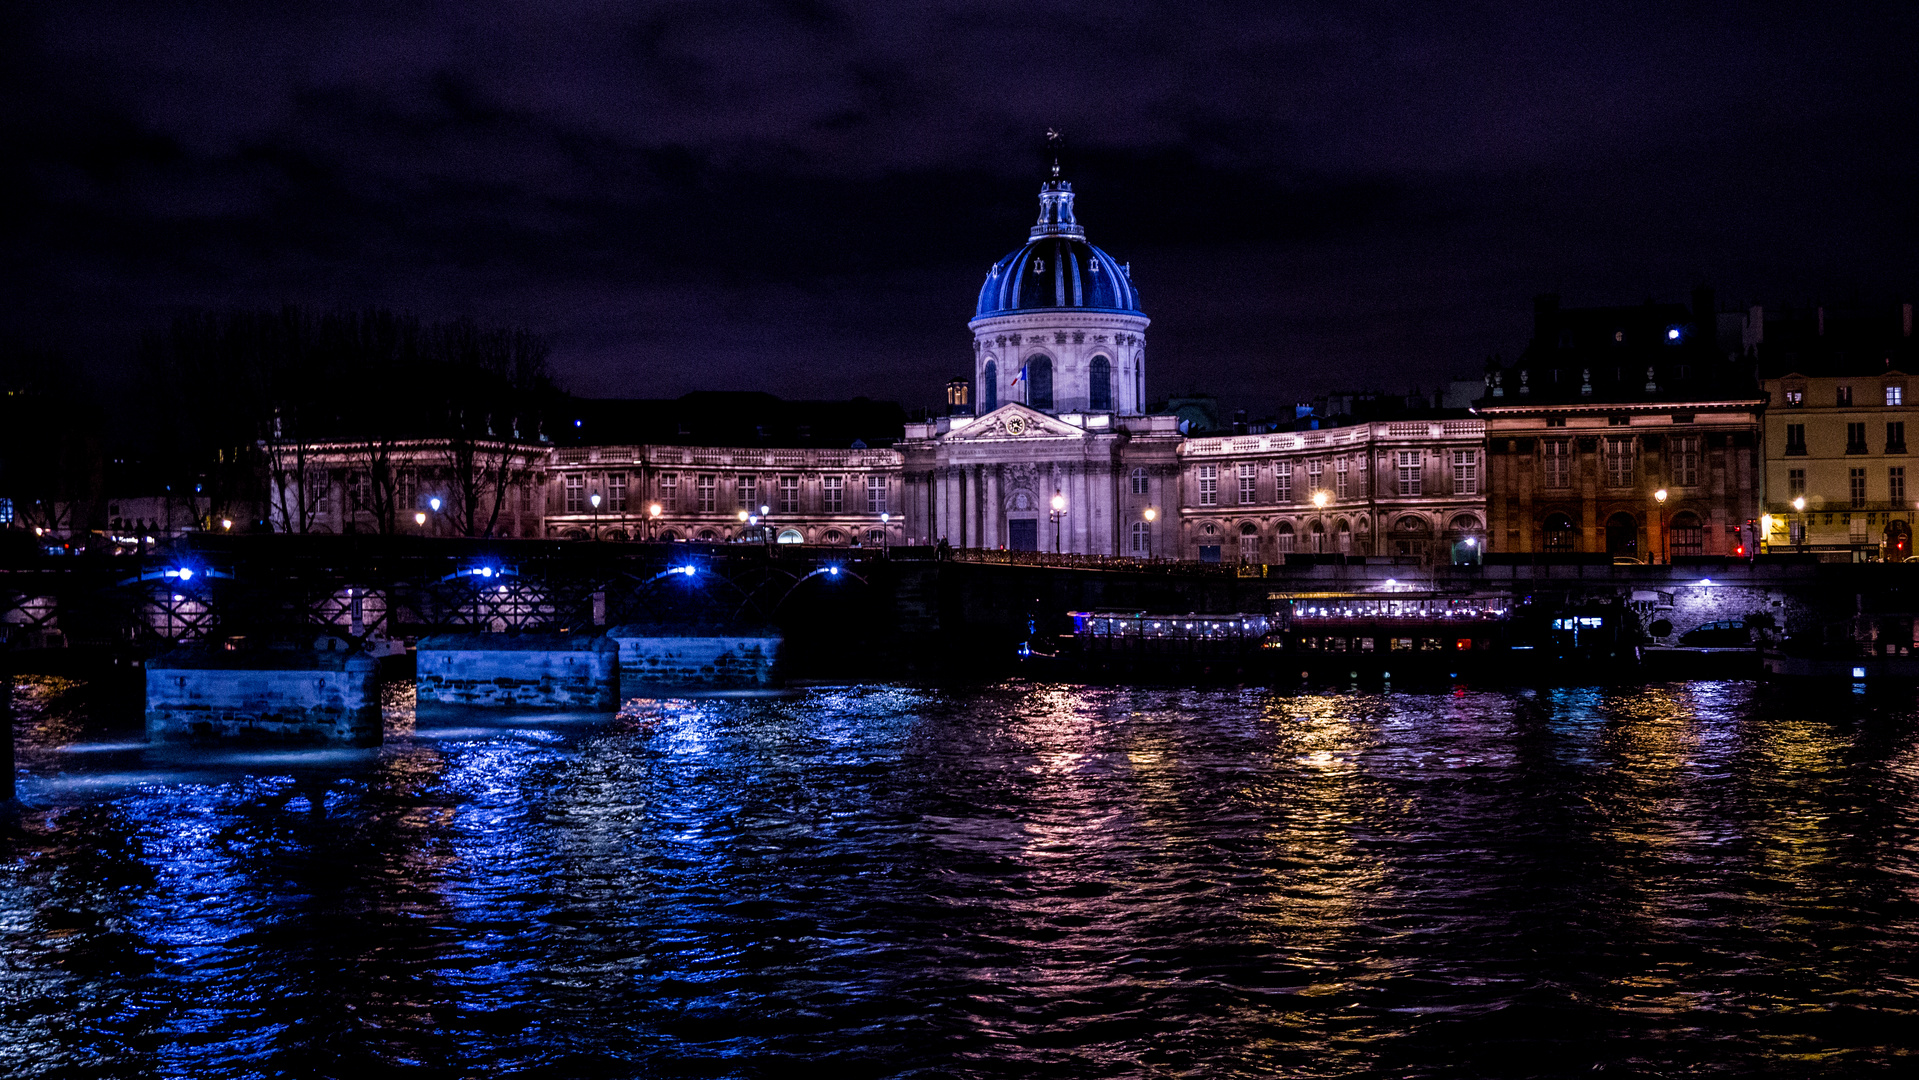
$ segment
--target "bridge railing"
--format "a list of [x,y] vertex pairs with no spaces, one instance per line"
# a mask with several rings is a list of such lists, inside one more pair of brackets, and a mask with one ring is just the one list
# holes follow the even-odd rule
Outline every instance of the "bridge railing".
[[1259,566],[1244,568],[1232,563],[1206,563],[1177,559],[993,549],[952,549],[952,561],[984,564],[1123,571],[1199,577],[1235,577],[1244,569],[1252,569],[1258,577]]

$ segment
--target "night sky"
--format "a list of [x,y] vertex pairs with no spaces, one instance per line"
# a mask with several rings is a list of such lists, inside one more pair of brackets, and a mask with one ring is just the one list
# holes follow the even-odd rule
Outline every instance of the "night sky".
[[561,383],[584,395],[667,396],[702,388],[758,388],[790,397],[876,396],[929,405],[971,363],[966,322],[989,264],[1024,241],[1043,171],[1043,130],[1063,128],[1088,238],[1131,265],[1152,324],[1148,394],[1203,390],[1260,415],[1325,390],[1429,386],[1524,346],[1533,293],[1559,290],[1569,305],[1684,299],[1702,281],[1730,304],[1913,300],[1919,292],[1915,5],[1671,3],[1317,5],[1044,3],[789,3],[539,4],[102,4],[62,0],[0,15],[6,288],[0,336],[8,346],[60,347],[123,385],[137,335],[186,307],[387,305],[431,318],[464,315],[548,334]]

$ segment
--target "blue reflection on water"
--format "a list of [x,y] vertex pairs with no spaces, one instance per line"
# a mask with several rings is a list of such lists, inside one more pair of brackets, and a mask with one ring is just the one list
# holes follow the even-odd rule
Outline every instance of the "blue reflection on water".
[[963,692],[852,685],[773,697],[630,701],[617,717],[394,710],[380,750],[192,753],[148,748],[60,713],[54,693],[26,694],[24,802],[0,877],[0,1059],[19,1075],[374,1073],[401,1067],[427,1075],[784,1075],[802,1067],[874,1075],[1529,1075],[1722,1071],[1748,1075],[1856,1075],[1897,1065],[1914,990],[1919,754],[1911,700],[1758,693],[1749,683],[1705,683],[1628,689],[1307,695],[1010,685]]

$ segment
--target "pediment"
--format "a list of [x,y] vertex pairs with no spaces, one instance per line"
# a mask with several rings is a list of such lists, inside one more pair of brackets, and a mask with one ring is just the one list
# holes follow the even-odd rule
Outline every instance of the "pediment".
[[946,442],[956,442],[1079,438],[1085,438],[1087,433],[1082,429],[1021,404],[1009,403],[972,421],[964,427],[945,436]]

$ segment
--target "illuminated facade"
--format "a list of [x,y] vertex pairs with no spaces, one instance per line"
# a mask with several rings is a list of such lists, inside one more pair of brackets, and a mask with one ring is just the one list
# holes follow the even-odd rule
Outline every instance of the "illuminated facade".
[[1485,544],[1484,422],[1475,418],[1438,418],[1364,422],[1325,430],[1187,439],[1180,444],[1180,555],[1191,560],[1273,564],[1295,554],[1385,555],[1418,559],[1421,563],[1477,562]]
[[1605,554],[1622,561],[1663,562],[1675,557],[1736,554],[1739,528],[1760,514],[1760,418],[1764,405],[1751,360],[1736,344],[1722,349],[1711,291],[1696,291],[1692,309],[1677,304],[1562,310],[1555,295],[1536,300],[1534,338],[1516,363],[1488,368],[1486,393],[1474,408],[1487,424],[1486,494],[1492,552]]
[[907,523],[902,519],[901,454],[893,449],[860,449],[657,446],[555,447],[545,473],[543,535],[551,539],[731,541],[746,538],[784,543],[878,546],[903,542]]
[[1750,319],[1770,407],[1765,418],[1765,510],[1771,518],[1770,550],[1811,552],[1829,560],[1906,559],[1912,556],[1912,524],[1919,494],[1907,485],[1919,479],[1919,462],[1908,449],[1907,430],[1919,437],[1919,408],[1911,401],[1919,386],[1907,373],[1915,369],[1911,307],[1845,314],[1816,309],[1766,321],[1757,308]]
[[907,426],[901,450],[908,541],[970,547],[1148,558],[1179,557],[1175,520],[1178,495],[1177,418],[1144,415],[1145,316],[1127,266],[1088,242],[1075,216],[1073,187],[1057,176],[1040,189],[1040,213],[1025,245],[993,264],[982,287],[970,328],[974,358],[973,412]]

